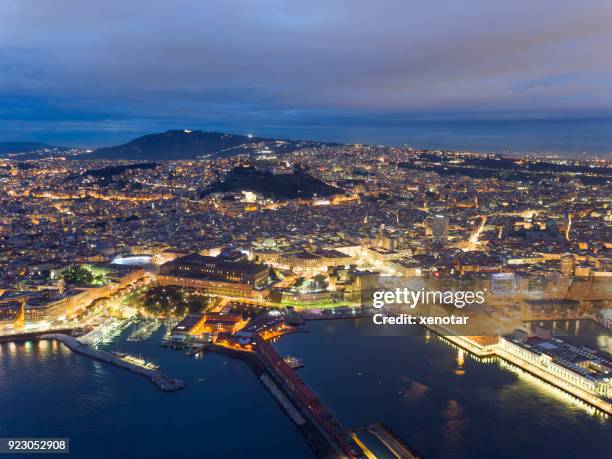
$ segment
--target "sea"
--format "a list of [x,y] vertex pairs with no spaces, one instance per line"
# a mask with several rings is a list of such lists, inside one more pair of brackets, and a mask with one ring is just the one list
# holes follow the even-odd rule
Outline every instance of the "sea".
[[[403,336],[387,336],[367,318],[307,322],[306,333],[283,336],[272,345],[282,354],[303,358],[305,366],[297,371],[346,428],[353,430],[382,421],[424,458],[608,457],[612,446],[612,420],[553,387],[495,359],[478,359],[418,327],[406,327]],[[304,438],[246,364],[226,356],[210,353],[188,356],[182,352],[160,347],[163,328],[145,341],[129,342],[130,328],[104,348],[130,353],[156,363],[165,374],[186,381],[185,390],[165,394],[145,379],[127,371],[75,354],[59,343],[48,341],[0,344],[0,437],[69,437],[72,458],[175,458],[314,458]],[[590,320],[534,324],[580,340],[584,345],[606,349],[610,344],[610,333]]]

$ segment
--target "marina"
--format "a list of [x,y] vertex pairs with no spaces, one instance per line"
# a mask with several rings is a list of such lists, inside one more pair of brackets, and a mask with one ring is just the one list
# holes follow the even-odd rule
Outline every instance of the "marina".
[[113,351],[112,353],[124,361],[143,368],[151,370],[158,370],[159,366],[145,360],[139,357],[136,357],[125,353]]
[[[287,451],[295,459],[313,459],[314,456],[299,430],[268,394],[264,386],[245,363],[222,354],[208,353],[204,359],[191,358],[158,345],[163,332],[159,329],[149,341],[127,342],[128,331],[119,336],[114,343],[102,346],[106,351],[121,350],[157,363],[167,374],[185,381],[185,389],[171,393],[165,393],[144,379],[120,368],[72,351],[58,341],[34,340],[0,344],[0,371],[5,377],[0,380],[1,394],[11,393],[11,397],[0,396],[0,424],[4,425],[3,433],[17,437],[20,432],[37,432],[46,437],[59,437],[69,431],[71,457],[94,459],[192,459],[194,455],[214,459],[226,457],[252,457],[255,449],[270,458]],[[202,439],[202,425],[207,425],[205,443]],[[236,441],[237,432],[247,441]],[[176,443],[168,438],[181,439]],[[183,422],[171,422],[179,418]],[[164,434],[157,435],[161,428]]]
[[138,328],[128,335],[127,341],[140,341],[148,339],[161,327],[162,321],[155,319],[146,319],[141,322],[137,322]]
[[97,346],[101,344],[107,344],[113,341],[131,325],[134,323],[134,319],[126,319],[108,318],[94,328],[93,330],[86,334],[79,337],[78,339],[81,343],[92,346]]

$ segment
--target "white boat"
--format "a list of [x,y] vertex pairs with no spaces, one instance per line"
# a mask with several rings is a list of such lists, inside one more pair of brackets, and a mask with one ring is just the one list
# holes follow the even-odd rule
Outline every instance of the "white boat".
[[133,356],[125,353],[119,352],[113,352],[113,354],[125,361],[137,366],[151,370],[156,370],[160,367],[154,363],[148,362],[142,358]]

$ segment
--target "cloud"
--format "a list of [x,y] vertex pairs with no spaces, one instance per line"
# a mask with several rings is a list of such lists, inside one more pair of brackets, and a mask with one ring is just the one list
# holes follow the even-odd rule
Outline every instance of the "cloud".
[[606,0],[462,0],[438,0],[427,2],[411,0],[312,0],[308,2],[289,0],[183,0],[164,2],[107,0],[103,2],[6,0],[0,3],[0,93],[20,100],[43,101],[32,105],[29,116],[35,116],[38,104],[46,105],[40,116],[57,110],[58,116],[71,111],[94,121],[101,112],[122,118],[219,121],[228,124],[233,116],[257,123],[311,118],[320,113],[338,120],[354,117],[461,116],[471,113],[532,115],[539,112],[555,116],[609,112],[612,100],[612,28],[612,3]]

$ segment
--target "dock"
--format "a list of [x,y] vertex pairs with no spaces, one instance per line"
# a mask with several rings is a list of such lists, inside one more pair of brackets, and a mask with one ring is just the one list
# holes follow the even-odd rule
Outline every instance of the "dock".
[[478,337],[471,337],[455,336],[450,334],[446,334],[438,327],[425,327],[436,334],[445,341],[461,348],[480,358],[494,358],[499,359],[528,373],[540,380],[557,388],[575,398],[598,410],[607,416],[612,416],[612,403],[552,374],[544,371],[528,361],[508,352],[495,343],[495,345],[487,344],[483,345],[472,339]]
[[327,444],[331,452],[327,457],[340,457],[359,458],[364,457],[363,451],[355,442],[350,433],[345,429],[334,418],[318,397],[290,367],[271,345],[260,337],[256,335],[255,340],[256,354],[267,369],[270,376],[274,378],[296,405],[317,429]]
[[372,311],[358,311],[354,312],[350,311],[343,312],[325,313],[317,314],[304,312],[300,312],[305,322],[321,320],[329,320],[352,319],[368,318],[373,315]]
[[46,334],[39,337],[40,340],[55,340],[61,342],[74,352],[83,355],[87,356],[95,360],[111,364],[120,368],[126,369],[147,379],[153,383],[161,390],[167,392],[172,392],[184,388],[184,384],[182,380],[170,378],[160,371],[146,368],[127,361],[112,353],[93,348],[87,345],[82,343],[75,338],[69,335],[53,333],[54,334]]
[[566,393],[582,401],[606,414],[608,416],[612,416],[612,403],[596,396],[580,388],[542,370],[529,362],[514,355],[498,347],[497,352],[498,357],[543,381],[544,381],[556,387]]
[[423,328],[433,333],[439,337],[481,358],[492,357],[496,356],[496,339],[492,340],[487,340],[491,342],[478,342],[478,337],[462,336],[456,334],[451,330],[442,326],[432,325],[422,325]]

